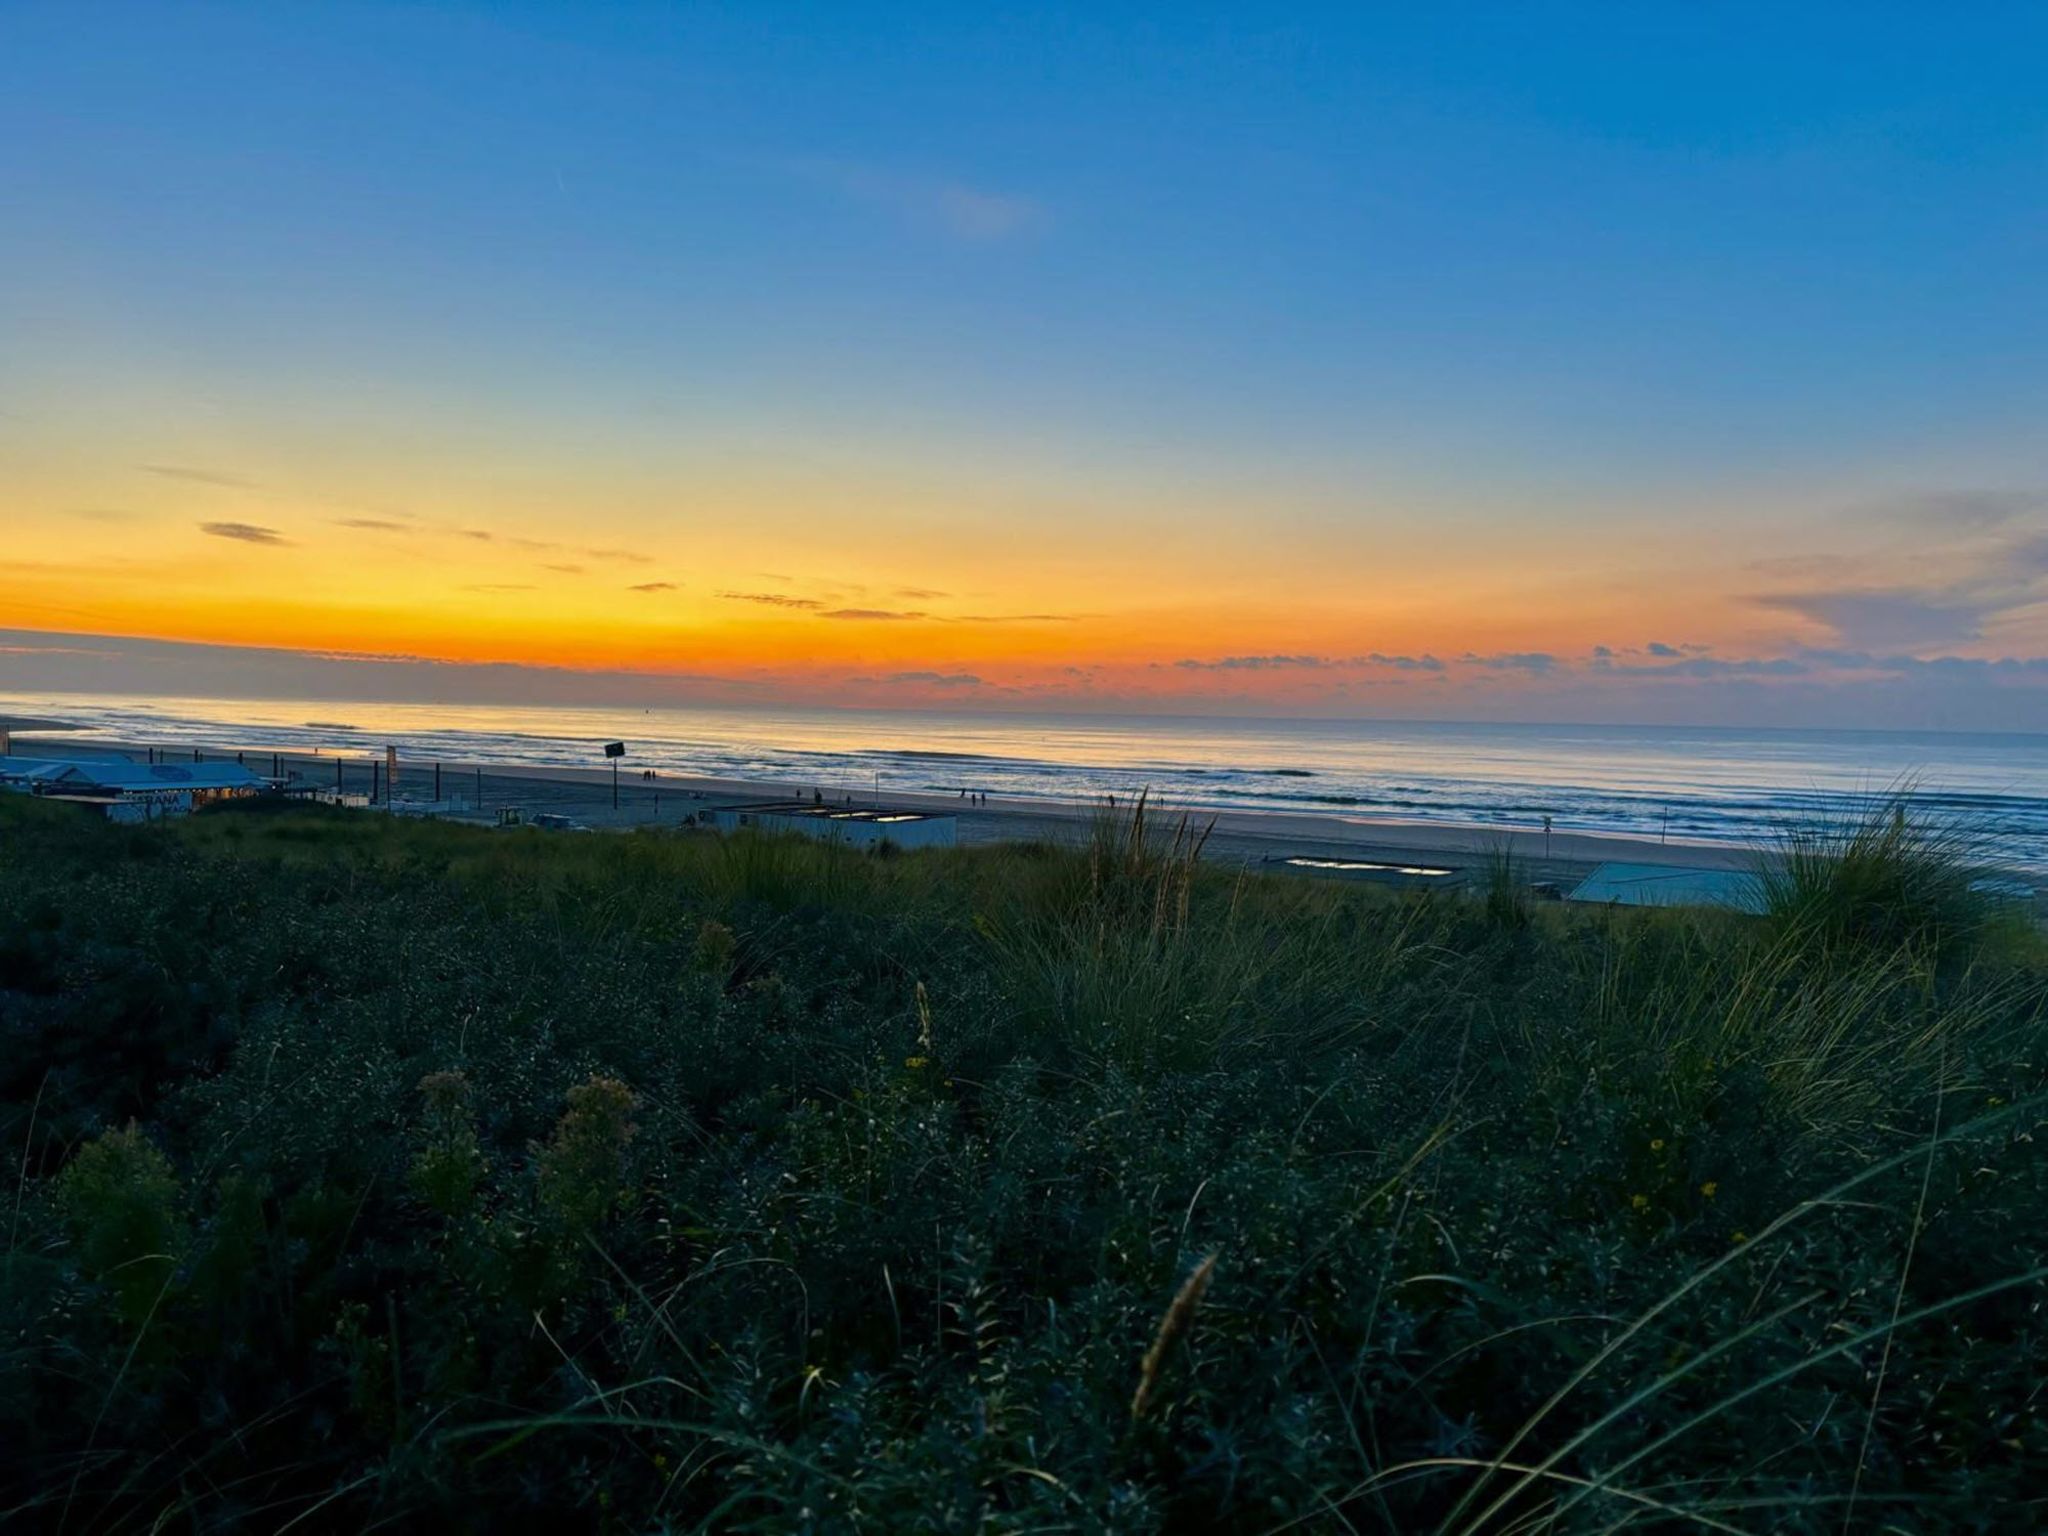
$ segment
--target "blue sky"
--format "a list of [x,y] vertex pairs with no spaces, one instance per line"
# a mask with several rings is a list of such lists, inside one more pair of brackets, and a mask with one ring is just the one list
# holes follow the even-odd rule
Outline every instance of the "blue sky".
[[[497,493],[509,521],[586,520],[650,548],[718,549],[704,591],[773,555],[734,549],[721,504],[797,540],[840,540],[854,524],[960,571],[997,566],[1020,527],[1058,548],[1112,526],[1216,552],[1161,559],[1162,600],[1101,642],[1109,661],[1136,663],[1146,621],[1169,656],[1206,623],[1243,648],[1296,650],[1350,621],[1373,649],[1454,646],[1406,609],[1342,611],[1341,586],[1439,585],[1485,649],[1590,646],[1577,614],[1664,582],[1701,643],[1745,654],[1921,642],[1877,621],[1982,579],[2044,527],[2048,333],[2048,12],[2036,7],[1684,6],[1009,8],[13,5],[0,19],[0,390],[27,523],[107,501],[190,528],[183,506],[147,505],[108,468],[169,460],[275,490],[282,505],[235,519],[286,522],[313,502],[475,506]],[[1840,581],[1790,588],[1861,624],[1774,632],[1768,563],[1840,556]],[[1952,640],[1982,659],[2048,649],[2034,585]],[[1100,609],[1119,550],[1080,571],[1041,553],[1019,602]],[[2003,528],[1929,588],[1915,572],[1949,551],[1947,507],[1964,497],[2004,497]],[[1529,600],[1516,633],[1485,630],[1493,561],[1556,581],[1556,614]],[[1290,590],[1320,604],[1302,635],[1282,633]],[[264,576],[223,567],[219,602]],[[121,628],[112,598],[79,627]],[[179,619],[160,639],[222,639]]]

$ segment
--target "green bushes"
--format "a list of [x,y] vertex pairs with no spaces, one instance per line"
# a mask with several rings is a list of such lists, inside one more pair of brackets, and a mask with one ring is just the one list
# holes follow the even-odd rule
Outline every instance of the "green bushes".
[[470,1085],[459,1071],[430,1072],[418,1085],[424,1102],[420,1146],[409,1173],[410,1188],[421,1200],[444,1217],[455,1218],[468,1214],[474,1205],[479,1185],[488,1171],[477,1138]]
[[631,1118],[636,1102],[631,1090],[615,1079],[598,1077],[569,1090],[567,1108],[537,1163],[538,1204],[572,1240],[593,1234],[605,1217],[629,1196],[622,1178],[627,1147],[638,1131]]
[[152,1315],[182,1260],[189,1236],[179,1183],[168,1161],[132,1122],[124,1129],[107,1132],[78,1149],[56,1184],[81,1272],[108,1288],[121,1320],[138,1328]]
[[1964,927],[1682,913],[1596,914],[1261,879],[1196,861],[1199,829],[1130,816],[1079,848],[957,850],[878,861],[809,843],[679,837],[521,838],[356,817],[204,817],[137,835],[52,821],[0,799],[0,1132],[19,1170],[0,1282],[0,1508],[26,1529],[585,1525],[637,1529],[1598,1531],[1708,1522],[1745,1532],[2024,1527],[2048,1453],[2041,1268],[2048,1263],[2048,992],[2035,948],[1952,942]]

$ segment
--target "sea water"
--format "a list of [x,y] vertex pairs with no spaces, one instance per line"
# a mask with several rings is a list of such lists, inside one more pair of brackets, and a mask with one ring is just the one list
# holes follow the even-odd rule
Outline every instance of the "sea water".
[[1839,815],[1905,784],[1931,813],[1960,816],[2011,866],[2048,871],[2048,735],[2036,734],[985,714],[807,709],[599,708],[48,696],[0,698],[0,712],[61,719],[76,728],[75,740],[223,751],[318,751],[367,757],[395,744],[406,761],[603,768],[602,743],[625,741],[627,771],[751,780],[796,790],[980,792],[1005,800],[1083,801],[1145,790],[1173,805],[1507,828],[1602,832],[1676,841],[1764,843],[1801,818]]

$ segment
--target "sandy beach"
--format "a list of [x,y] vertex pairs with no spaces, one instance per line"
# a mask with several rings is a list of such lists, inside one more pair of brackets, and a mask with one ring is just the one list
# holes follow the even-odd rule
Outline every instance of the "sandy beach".
[[[1505,846],[1533,879],[1562,883],[1575,880],[1603,860],[1623,860],[1707,868],[1748,868],[1759,855],[1750,847],[1672,840],[1667,842],[1526,826],[1466,826],[1347,815],[1182,807],[1156,800],[1157,815],[1212,827],[1204,852],[1211,860],[1342,879],[1347,872],[1305,869],[1285,861],[1309,858],[1453,869],[1460,877],[1483,867],[1490,856]],[[436,764],[400,758],[396,800],[424,804],[439,798],[466,803],[449,818],[495,825],[502,810],[562,815],[598,831],[683,825],[708,806],[763,799],[810,798],[815,790],[836,803],[875,804],[874,790],[841,785],[662,775],[650,781],[630,766],[620,772],[614,810],[612,774],[604,770],[444,762]],[[992,796],[979,803],[949,795],[891,789],[883,786],[882,803],[957,816],[960,845],[1079,839],[1102,807],[1094,802]],[[294,776],[300,784],[368,794],[375,762],[381,786],[382,755],[249,752],[239,757],[255,773]],[[114,752],[141,760],[150,749],[132,744],[70,744],[62,735],[15,735],[17,755],[89,755]],[[156,750],[171,761],[192,760],[192,753]],[[237,756],[215,752],[206,761]]]

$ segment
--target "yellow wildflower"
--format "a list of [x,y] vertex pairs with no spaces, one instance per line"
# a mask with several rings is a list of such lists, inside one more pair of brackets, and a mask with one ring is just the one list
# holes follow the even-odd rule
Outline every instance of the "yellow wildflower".
[[914,1055],[906,1058],[904,1064],[907,1069],[918,1070],[926,1067],[929,1063],[928,1058],[922,1055]]
[[1747,1233],[1739,1230],[1731,1234],[1731,1243],[1737,1245],[1745,1244],[1748,1240]]
[[1638,1193],[1631,1196],[1631,1204],[1634,1209],[1640,1211],[1647,1209],[1650,1203],[1647,1195]]
[[1718,1181],[1710,1180],[1703,1183],[1700,1187],[1700,1192],[1705,1198],[1714,1199],[1718,1190]]
[[1662,1152],[1666,1144],[1663,1138],[1655,1138],[1650,1143],[1650,1150],[1653,1152]]

